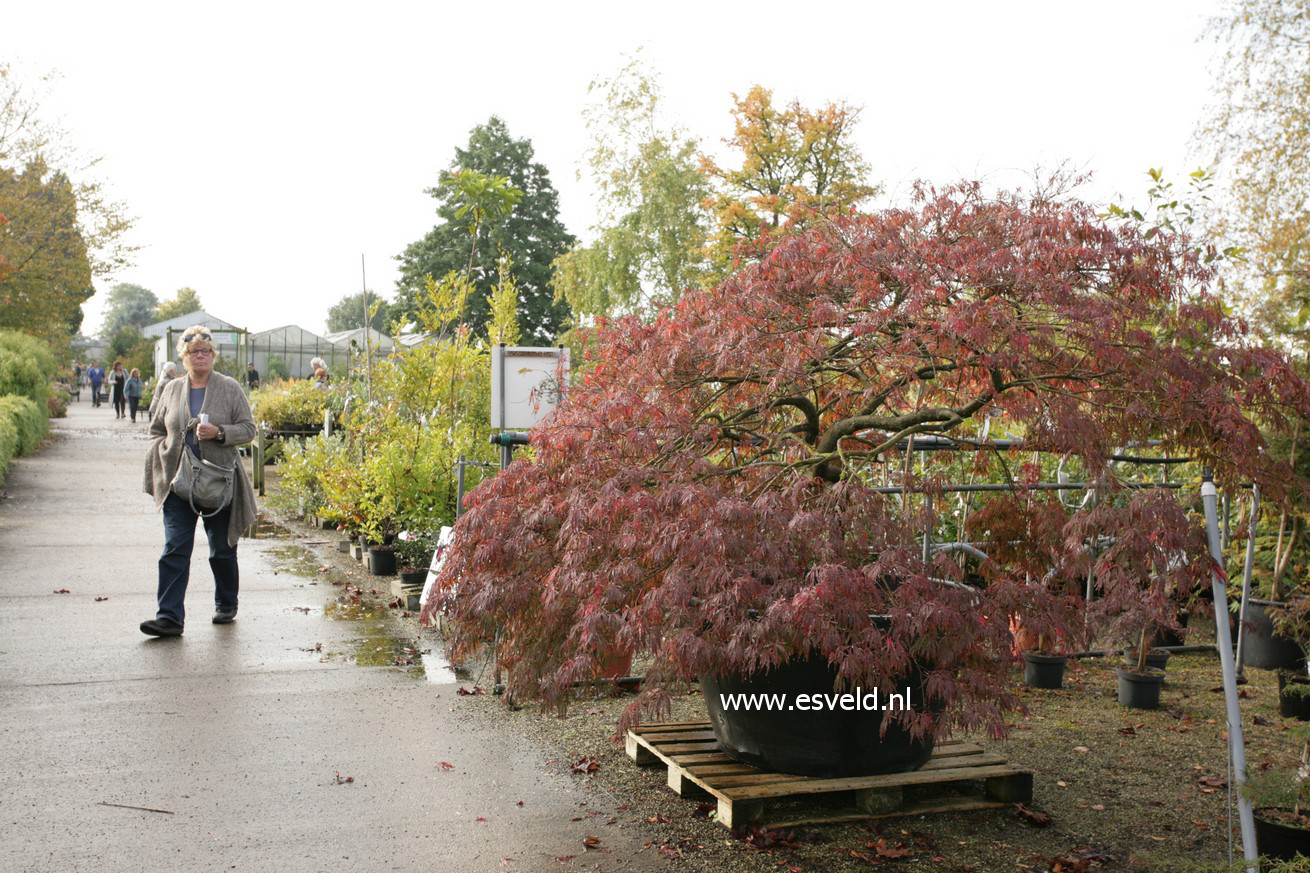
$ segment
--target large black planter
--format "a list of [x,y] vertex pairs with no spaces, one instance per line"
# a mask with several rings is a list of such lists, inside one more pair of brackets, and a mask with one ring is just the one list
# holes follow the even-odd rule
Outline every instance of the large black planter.
[[1163,671],[1149,671],[1144,674],[1123,668],[1118,668],[1118,699],[1119,703],[1130,708],[1152,710],[1159,708],[1160,691],[1164,680]]
[[392,548],[380,546],[371,546],[368,552],[368,568],[371,575],[380,576],[396,575],[396,555]]
[[1294,672],[1279,670],[1278,675],[1279,711],[1282,716],[1310,722],[1310,678],[1304,671]]
[[[880,709],[796,709],[797,695],[835,694],[836,669],[821,657],[792,660],[771,671],[749,675],[701,676],[700,683],[715,734],[723,753],[736,760],[773,771],[818,777],[845,777],[916,770],[930,759],[934,743],[929,735],[914,741],[903,727],[893,722],[881,738],[880,730],[889,693],[909,694],[911,709],[926,711],[919,673],[895,683],[893,689],[879,688],[874,702],[871,689],[860,689],[858,707],[875,703]],[[789,710],[725,709],[721,695],[784,694]]]
[[1254,816],[1254,820],[1257,846],[1261,855],[1278,860],[1294,860],[1299,854],[1310,858],[1310,829],[1299,828],[1262,817],[1262,810],[1256,810]]
[[1294,640],[1274,633],[1271,619],[1264,606],[1248,602],[1243,637],[1243,662],[1245,666],[1267,669],[1285,669],[1294,670],[1305,666],[1305,656],[1300,647]]
[[1024,683],[1030,687],[1042,689],[1062,689],[1062,683],[1067,657],[1062,655],[1048,655],[1031,652],[1024,652],[1023,656],[1025,664],[1024,675]]

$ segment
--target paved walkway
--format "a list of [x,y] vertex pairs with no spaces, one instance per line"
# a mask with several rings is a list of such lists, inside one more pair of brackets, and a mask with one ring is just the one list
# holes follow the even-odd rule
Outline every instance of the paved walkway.
[[[232,626],[211,626],[213,585],[199,528],[184,637],[170,641],[145,638],[136,625],[154,614],[155,564],[162,545],[162,519],[141,487],[146,431],[82,401],[55,425],[58,442],[12,467],[0,507],[0,829],[0,870],[113,871],[171,870],[334,871],[644,870],[656,867],[638,827],[606,826],[604,816],[572,821],[585,808],[613,809],[614,800],[546,765],[549,754],[461,701],[452,677],[430,662],[427,679],[389,667],[360,666],[365,657],[325,657],[308,649],[358,654],[375,644],[360,637],[359,623],[331,617],[337,588],[293,575],[283,566],[296,541],[242,540],[240,615]],[[588,834],[599,837],[607,852],[588,852],[581,843]]]

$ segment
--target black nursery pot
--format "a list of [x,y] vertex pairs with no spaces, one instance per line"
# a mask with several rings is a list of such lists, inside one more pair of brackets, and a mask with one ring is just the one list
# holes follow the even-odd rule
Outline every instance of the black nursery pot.
[[402,572],[399,575],[403,586],[410,587],[421,586],[426,582],[427,570],[414,570],[416,571]]
[[1298,854],[1310,858],[1310,829],[1301,828],[1264,818],[1261,810],[1256,810],[1254,816],[1256,840],[1261,855],[1278,860],[1295,860]]
[[[1278,675],[1279,711],[1282,716],[1310,722],[1310,678],[1304,671],[1297,673],[1279,670]],[[1300,689],[1303,693],[1297,693],[1296,689]]]
[[394,550],[388,547],[380,546],[372,546],[368,552],[368,568],[371,575],[380,576],[396,575],[396,556]]
[[1124,668],[1118,668],[1118,699],[1119,703],[1130,708],[1152,710],[1159,708],[1160,693],[1164,680],[1163,671],[1151,670],[1144,674]]
[[[797,695],[834,694],[837,670],[822,657],[796,658],[764,674],[700,676],[700,684],[716,737],[723,752],[731,758],[753,766],[786,773],[818,777],[845,777],[917,770],[931,757],[933,746],[931,735],[912,740],[907,730],[894,722],[880,738],[884,710],[827,708],[802,711],[795,709]],[[921,676],[917,672],[894,683],[894,689],[879,688],[876,702],[870,699],[872,689],[859,689],[860,706],[875,702],[880,708],[889,705],[888,694],[909,695],[908,706],[917,711],[925,711]],[[723,696],[735,694],[785,695],[791,709],[773,710],[724,707]]]
[[1030,687],[1042,689],[1058,689],[1062,688],[1063,677],[1068,657],[1061,655],[1049,655],[1032,652],[1023,652],[1024,664],[1024,683]]
[[1264,606],[1248,602],[1243,636],[1243,665],[1265,669],[1298,669],[1305,665],[1305,654],[1294,640],[1274,633],[1272,621]]
[[[1165,651],[1152,649],[1147,652],[1146,663],[1147,669],[1165,671],[1171,653]],[[1138,661],[1138,651],[1134,646],[1123,650],[1123,661],[1126,666],[1136,669]]]

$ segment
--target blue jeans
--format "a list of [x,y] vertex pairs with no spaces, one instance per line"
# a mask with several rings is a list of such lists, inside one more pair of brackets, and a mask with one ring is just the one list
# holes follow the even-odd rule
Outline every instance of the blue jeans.
[[[159,561],[158,606],[157,617],[170,619],[180,624],[184,623],[184,600],[188,584],[197,515],[186,501],[170,493],[163,504],[165,546]],[[217,609],[237,609],[239,578],[236,547],[227,543],[231,505],[203,521],[210,548],[209,562],[215,579],[215,603]]]

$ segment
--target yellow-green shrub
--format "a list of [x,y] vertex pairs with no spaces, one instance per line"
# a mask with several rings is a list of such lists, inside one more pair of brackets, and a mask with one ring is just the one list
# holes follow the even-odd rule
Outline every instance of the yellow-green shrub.
[[44,406],[49,390],[49,386],[56,372],[54,357],[46,344],[40,340],[16,331],[0,331],[0,396],[11,394],[24,396]]
[[16,432],[13,456],[25,455],[35,450],[48,431],[48,417],[42,406],[27,398],[14,395],[0,396],[0,417],[7,418],[13,423]]

